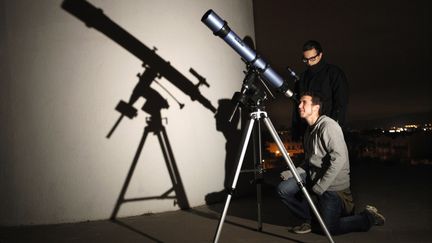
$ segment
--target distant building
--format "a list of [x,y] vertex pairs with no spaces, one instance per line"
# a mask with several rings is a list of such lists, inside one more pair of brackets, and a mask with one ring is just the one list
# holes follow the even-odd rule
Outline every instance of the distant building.
[[[286,163],[282,155],[282,154],[277,145],[273,140],[267,139],[264,144],[265,144],[265,151],[263,157],[264,162],[264,166],[266,169],[273,168],[286,167]],[[278,131],[278,134],[283,142],[284,146],[294,163],[298,161],[302,157],[304,153],[303,146],[301,142],[296,142],[291,140],[291,133],[288,131]]]
[[362,151],[359,151],[358,156],[361,158],[374,158],[382,160],[390,160],[405,161],[409,160],[411,154],[410,151],[410,145],[409,140],[402,136],[396,137],[392,137],[385,135],[380,136],[371,138],[369,142],[364,147]]
[[[432,165],[432,123],[418,125],[406,125],[399,127],[393,127],[386,129],[377,129],[362,131],[346,131],[345,136],[349,151],[350,156],[350,160],[359,162],[370,159],[403,163],[412,165],[427,164]],[[278,147],[269,134],[265,134],[263,144],[263,166],[266,169],[279,168],[286,168],[286,163]],[[291,140],[291,132],[284,130],[278,132],[286,150],[295,164],[302,162],[304,157],[304,151],[302,142],[296,142]]]
[[393,161],[407,163],[412,165],[425,164],[432,164],[432,133],[431,124],[417,125],[406,125],[398,127],[392,127],[386,130],[380,130],[376,129],[368,132],[360,132],[361,136],[361,139],[357,139],[355,144],[350,146],[351,152],[356,155],[357,160],[372,158],[384,161]]

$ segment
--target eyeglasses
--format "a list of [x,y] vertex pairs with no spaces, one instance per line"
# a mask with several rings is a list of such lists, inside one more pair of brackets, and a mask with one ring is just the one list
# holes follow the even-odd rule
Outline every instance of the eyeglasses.
[[304,63],[308,63],[309,61],[313,61],[312,62],[316,60],[316,59],[320,54],[321,53],[317,53],[315,56],[308,58],[302,58],[302,60]]

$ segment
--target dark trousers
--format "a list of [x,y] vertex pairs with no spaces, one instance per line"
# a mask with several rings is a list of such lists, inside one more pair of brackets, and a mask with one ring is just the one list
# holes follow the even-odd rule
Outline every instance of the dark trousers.
[[[342,199],[337,192],[331,191],[326,191],[321,195],[317,195],[316,202],[317,202],[316,206],[329,232],[334,235],[360,231],[368,231],[372,225],[372,220],[368,214],[364,212],[358,214],[354,214],[346,212]],[[294,214],[305,222],[311,223],[313,232],[323,233],[321,227],[315,217],[311,217],[313,214],[310,209],[309,204],[303,194],[300,190],[295,179],[292,177],[280,183],[277,188],[277,192],[282,201]],[[304,173],[300,175],[303,181],[306,181],[306,174]]]

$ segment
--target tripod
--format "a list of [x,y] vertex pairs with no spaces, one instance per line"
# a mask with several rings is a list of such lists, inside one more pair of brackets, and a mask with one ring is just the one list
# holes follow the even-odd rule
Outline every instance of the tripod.
[[[259,78],[257,70],[251,69],[249,67],[243,86],[242,93],[235,93],[234,98],[236,94],[245,95],[240,98],[240,103],[245,104],[246,102],[253,103],[248,123],[243,132],[241,140],[241,147],[238,156],[237,165],[231,187],[228,191],[228,193],[222,214],[221,214],[216,233],[215,234],[213,242],[218,242],[222,228],[233,193],[236,187],[240,172],[246,152],[247,147],[253,130],[254,124],[257,120],[258,127],[261,119],[263,120],[274,141],[275,141],[284,158],[296,181],[299,188],[303,193],[309,204],[320,225],[328,238],[329,242],[333,243],[334,242],[329,232],[305,187],[291,159],[275,129],[271,121],[264,110],[263,106],[259,105],[262,100],[265,99],[265,94],[259,90],[259,88],[251,83],[257,78]],[[261,219],[260,210],[261,196],[258,196],[258,208],[259,230],[261,229]],[[247,94],[253,94],[248,96]],[[262,188],[257,188],[257,190]]]
[[[122,188],[111,216],[112,221],[116,218],[117,214],[122,203],[129,202],[156,199],[178,199],[173,203],[177,203],[181,209],[189,209],[189,205],[181,179],[168,138],[166,130],[162,123],[161,110],[169,107],[167,101],[155,90],[150,87],[151,83],[159,76],[157,70],[146,65],[142,66],[146,69],[142,74],[138,74],[139,80],[132,93],[128,103],[121,101],[115,109],[122,114],[106,137],[109,138],[125,115],[131,119],[137,115],[137,111],[132,105],[141,97],[146,98],[146,101],[141,109],[151,115],[146,120],[147,124],[127,176]],[[125,195],[147,137],[150,132],[154,133],[158,138],[160,145],[173,186],[167,191],[160,196],[126,199]],[[174,191],[176,196],[169,196]],[[176,99],[181,108],[183,104],[179,103]]]

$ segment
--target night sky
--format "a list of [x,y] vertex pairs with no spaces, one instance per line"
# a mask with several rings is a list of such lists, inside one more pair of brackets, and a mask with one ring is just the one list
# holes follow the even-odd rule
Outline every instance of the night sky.
[[[293,83],[284,67],[290,66],[299,74],[306,68],[301,61],[302,53],[301,49],[304,42],[309,39],[318,40],[322,44],[326,61],[337,65],[343,69],[348,78],[350,94],[347,119],[349,124],[355,124],[359,121],[387,118],[397,116],[402,117],[408,114],[432,114],[432,89],[430,72],[431,68],[431,8],[427,1],[344,1],[340,0],[334,1],[292,1],[278,0],[264,1],[254,0],[254,7],[256,46],[257,52],[279,72],[293,87]],[[270,117],[277,126],[290,126],[292,102],[284,97],[279,97],[275,100],[267,102]],[[236,26],[230,26],[234,31]]]

